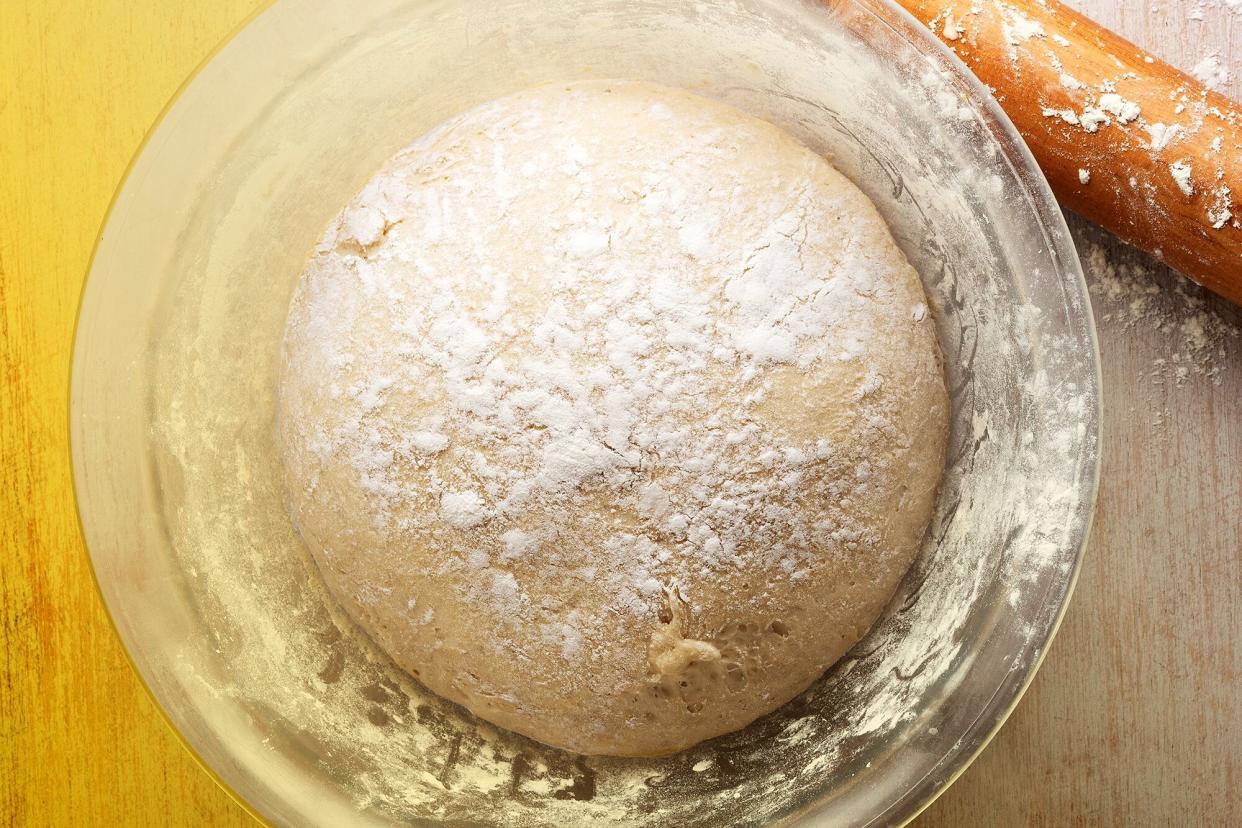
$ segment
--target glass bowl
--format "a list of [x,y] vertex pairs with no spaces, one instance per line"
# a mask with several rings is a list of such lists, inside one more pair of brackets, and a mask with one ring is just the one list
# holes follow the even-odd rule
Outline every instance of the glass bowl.
[[[373,0],[364,4],[279,0],[228,41],[173,101],[130,169],[101,234],[80,309],[71,382],[72,457],[83,529],[104,601],[140,676],[194,754],[257,815],[280,825],[624,825],[893,824],[913,817],[960,773],[1002,722],[1030,681],[1065,609],[1092,514],[1098,468],[1099,378],[1094,332],[1080,267],[1058,207],[1030,154],[985,88],[913,19],[884,0],[530,1]],[[870,635],[804,695],[742,731],[656,760],[584,759],[499,731],[425,691],[376,650],[328,600],[285,512],[273,432],[276,353],[290,293],[310,249],[335,213],[389,155],[443,119],[485,100],[540,83],[590,77],[647,79],[712,95],[781,125],[824,154],[872,197],[925,282],[946,359],[954,416],[943,492],[921,556]]]

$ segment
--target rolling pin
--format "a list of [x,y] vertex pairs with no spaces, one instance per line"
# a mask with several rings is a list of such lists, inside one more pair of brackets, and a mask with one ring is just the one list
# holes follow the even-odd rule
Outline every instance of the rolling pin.
[[1054,0],[896,0],[939,37],[988,86],[1033,153],[1060,202],[1229,300],[1242,305],[1242,106]]

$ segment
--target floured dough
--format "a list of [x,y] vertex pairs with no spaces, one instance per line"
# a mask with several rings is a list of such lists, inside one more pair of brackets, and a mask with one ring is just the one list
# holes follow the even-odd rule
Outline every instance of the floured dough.
[[469,110],[416,141],[392,159],[345,209],[314,252],[291,304],[284,346],[278,422],[292,516],[334,595],[383,649],[427,686],[490,721],[552,745],[588,754],[655,755],[739,728],[797,695],[867,631],[917,552],[942,470],[949,405],[922,286],[866,197],[825,161],[779,129],[727,106],[681,91],[635,82],[583,82],[537,88]]

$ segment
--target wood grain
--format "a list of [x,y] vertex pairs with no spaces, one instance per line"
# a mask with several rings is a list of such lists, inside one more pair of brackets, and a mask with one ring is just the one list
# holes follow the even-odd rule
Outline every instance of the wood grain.
[[[94,0],[59,10],[38,0],[0,0],[0,297],[0,619],[0,816],[12,826],[242,826],[254,823],[193,761],[164,724],[125,660],[96,596],[74,516],[66,442],[66,392],[72,321],[91,244],[126,162],[163,104],[203,55],[262,0]],[[1198,292],[1176,293],[1183,280],[1076,218],[1071,226],[1080,245],[1104,247],[1106,264],[1141,264],[1155,271],[1157,315],[1137,325],[1106,314],[1110,301],[1099,302],[1105,389],[1105,472],[1093,541],[1065,624],[1030,692],[982,758],[920,819],[923,826],[1228,825],[1238,814],[1242,630],[1242,336],[1203,356],[1216,378],[1192,371],[1179,383],[1154,366],[1184,349],[1186,329],[1205,313],[1242,329],[1242,313]],[[1214,49],[1242,75],[1242,20],[1217,1],[1082,0],[1083,10],[1186,69]],[[1186,17],[1196,5],[1204,5],[1203,22]]]
[[73,322],[87,261],[106,207],[132,153],[167,100],[204,55],[257,4],[257,0],[213,0],[208,4],[160,0],[94,0],[58,8],[41,0],[1,0],[0,5],[0,334],[0,614],[3,619],[0,682],[0,816],[11,826],[252,825],[253,821],[217,787],[180,745],[136,679],[105,616],[91,577],[74,510],[67,447],[67,386]]
[[[1242,106],[1055,0],[974,0],[898,0],[918,19],[925,22],[993,91],[1036,158],[1061,203],[1232,301],[1242,304]],[[1131,113],[1107,92],[1138,107]],[[1184,170],[1184,180],[1175,179],[1174,170]]]
[[[1088,268],[1099,332],[1105,402],[1102,481],[1092,537],[1071,607],[1045,662],[1017,710],[982,756],[918,821],[919,828],[988,828],[995,826],[1237,826],[1242,785],[1242,546],[1242,311],[1185,282],[1181,276],[1073,215],[1070,226],[1083,256],[1102,251],[1104,267],[1135,267],[1152,274],[1154,313],[1136,322],[1118,307],[1143,296],[1137,286],[1110,302],[1099,266]],[[1242,93],[1242,15],[1231,14],[1221,2],[1122,0],[1080,0],[1081,11],[1186,70],[1213,54],[1234,73],[1226,92]],[[1160,362],[1187,351],[1187,332],[1206,318],[1236,333],[1195,364],[1216,376],[1192,370],[1181,383]]]
[[[920,828],[962,828],[998,826],[1235,826],[1242,807],[1242,696],[1238,692],[1242,652],[1242,336],[1229,337],[1203,364],[1219,369],[1218,383],[1193,371],[1181,384],[1157,362],[1184,348],[1183,331],[1204,315],[1242,332],[1242,311],[1198,288],[1179,294],[1185,279],[1073,216],[1072,228],[1083,252],[1102,246],[1111,266],[1136,266],[1152,271],[1158,309],[1150,319],[1128,327],[1119,317],[1099,324],[1105,398],[1102,478],[1093,533],[1071,606],[1049,654],[1020,706],[982,756],[920,819]],[[1118,308],[1096,295],[1097,315]],[[1101,280],[1088,275],[1097,291]]]

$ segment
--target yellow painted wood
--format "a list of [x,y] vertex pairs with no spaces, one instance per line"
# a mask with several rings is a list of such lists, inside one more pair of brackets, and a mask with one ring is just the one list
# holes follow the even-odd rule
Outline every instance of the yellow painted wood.
[[108,203],[134,151],[168,99],[201,59],[259,4],[260,0],[173,2],[166,0],[80,0],[60,4],[41,0],[0,0],[0,620],[0,824],[18,826],[246,826],[256,824],[197,765],[165,724],[128,665],[95,590],[74,513],[67,447],[67,385],[73,320],[89,256]]

